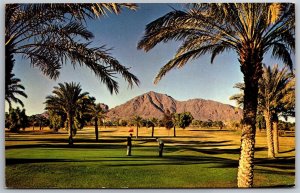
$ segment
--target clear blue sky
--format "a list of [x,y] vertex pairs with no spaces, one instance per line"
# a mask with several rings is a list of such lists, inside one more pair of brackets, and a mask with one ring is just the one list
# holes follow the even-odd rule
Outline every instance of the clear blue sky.
[[[185,68],[172,70],[161,81],[158,85],[153,85],[153,79],[161,67],[172,58],[179,45],[179,42],[170,42],[166,44],[160,44],[148,53],[136,49],[137,43],[142,37],[146,24],[163,15],[172,10],[171,6],[179,9],[184,8],[179,4],[139,4],[139,9],[135,11],[124,10],[120,15],[109,14],[108,16],[96,20],[92,20],[87,22],[88,29],[94,33],[93,46],[107,45],[107,48],[114,48],[110,52],[112,56],[116,57],[124,66],[131,67],[131,72],[135,74],[139,79],[141,83],[139,87],[136,86],[132,89],[128,88],[127,84],[123,79],[119,78],[120,90],[118,95],[111,95],[105,85],[101,84],[94,74],[87,68],[78,66],[75,70],[70,64],[63,66],[59,79],[55,81],[50,79],[43,75],[38,69],[32,68],[27,60],[17,57],[14,72],[25,87],[28,98],[23,100],[28,115],[40,113],[44,111],[44,105],[45,97],[51,93],[55,85],[60,82],[80,82],[83,90],[89,92],[91,96],[97,97],[97,102],[106,103],[111,108],[121,104],[136,96],[149,91],[153,91],[167,94],[178,100],[185,100],[195,98],[199,98],[215,100],[223,103],[235,105],[234,101],[229,101],[229,97],[239,91],[233,88],[234,84],[243,80],[236,54],[234,52],[230,52],[217,56],[213,64],[210,64],[210,56],[203,56],[196,60],[188,62]],[[282,63],[271,59],[268,54],[263,62],[267,64]]]

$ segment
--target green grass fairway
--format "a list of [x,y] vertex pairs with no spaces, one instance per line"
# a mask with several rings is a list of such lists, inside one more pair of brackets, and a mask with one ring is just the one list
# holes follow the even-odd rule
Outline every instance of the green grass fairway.
[[[141,137],[137,139],[133,138],[132,157],[126,156],[126,138],[129,128],[101,128],[99,143],[94,142],[93,128],[85,128],[77,133],[75,140],[75,144],[72,148],[67,145],[67,133],[63,130],[57,134],[52,133],[48,130],[42,131],[27,131],[16,134],[6,132],[6,187],[11,188],[207,188],[236,187],[236,180],[239,152],[240,133],[236,131],[190,128],[177,130],[177,138],[172,137],[172,130],[169,134],[164,128],[155,129],[156,135],[160,136],[165,142],[164,156],[159,159],[157,143],[154,138],[150,138],[151,130],[144,128],[139,129]],[[255,187],[277,187],[294,186],[295,180],[295,137],[280,137],[280,153],[276,159],[267,159],[266,142],[265,133],[257,133],[255,158],[256,158],[254,183]]]

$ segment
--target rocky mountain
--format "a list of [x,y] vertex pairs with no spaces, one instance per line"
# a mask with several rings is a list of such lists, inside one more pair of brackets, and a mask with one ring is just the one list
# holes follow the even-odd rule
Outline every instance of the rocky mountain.
[[231,120],[240,120],[242,117],[242,110],[234,107],[230,105],[210,100],[198,99],[192,99],[185,101],[178,101],[170,96],[151,91],[144,94],[136,97],[130,100],[123,104],[111,109],[110,110],[107,115],[109,119],[116,118],[125,119],[129,119],[136,115],[138,115],[144,118],[152,118],[150,117],[162,118],[164,113],[168,110],[172,113],[175,112],[179,113],[184,112],[189,112],[193,115],[194,119],[202,120],[204,121],[209,119],[215,121],[220,120],[224,121]]

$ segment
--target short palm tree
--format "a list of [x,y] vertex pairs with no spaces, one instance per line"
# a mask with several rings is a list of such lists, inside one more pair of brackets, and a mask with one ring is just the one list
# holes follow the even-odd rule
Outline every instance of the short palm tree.
[[88,98],[88,93],[86,92],[82,92],[82,90],[80,84],[77,84],[73,82],[69,83],[63,83],[65,84],[60,83],[56,86],[52,92],[53,94],[46,97],[46,103],[45,101],[46,106],[45,110],[56,111],[60,111],[65,113],[66,117],[66,123],[69,135],[69,144],[73,146],[73,136],[75,129],[76,125],[75,124],[75,116],[82,112],[80,112],[81,107],[84,102],[83,101]]
[[136,4],[97,3],[91,4],[6,4],[5,15],[5,46],[6,66],[12,69],[14,64],[11,56],[18,54],[29,60],[32,66],[40,69],[44,75],[54,79],[58,78],[61,67],[68,61],[74,66],[85,66],[91,69],[100,80],[100,81],[106,85],[111,93],[118,93],[118,84],[114,77],[117,72],[132,86],[139,83],[137,77],[130,73],[128,68],[124,66],[116,59],[108,53],[108,49],[103,46],[95,47],[90,46],[93,35],[86,27],[86,19],[94,19],[106,14],[108,12],[112,12],[116,14],[120,13],[122,8],[136,9]]
[[172,136],[176,137],[176,126],[179,126],[180,120],[180,115],[182,114],[178,113],[173,113],[172,116],[173,125],[173,129],[174,133],[173,132],[174,135]]
[[154,129],[158,124],[158,119],[153,117],[154,118],[152,118],[148,120],[147,119],[147,124],[146,124],[148,128],[151,127],[152,129],[151,136],[153,139],[154,135]]
[[92,98],[92,100],[93,102],[91,104],[88,111],[89,111],[90,116],[91,115],[94,122],[95,129],[95,133],[96,141],[98,141],[99,135],[99,131],[98,127],[99,121],[101,121],[104,117],[105,119],[105,114],[108,110],[108,106],[102,103],[98,103],[96,104]]
[[174,10],[150,23],[146,27],[145,34],[138,44],[138,48],[148,51],[161,42],[167,42],[171,40],[183,41],[173,59],[172,59],[161,68],[155,79],[156,84],[169,71],[174,68],[181,68],[191,59],[196,59],[203,55],[211,53],[211,63],[218,54],[231,50],[237,53],[241,70],[244,76],[245,89],[243,115],[243,127],[241,141],[241,153],[240,155],[237,182],[238,187],[253,187],[254,150],[255,144],[257,102],[258,88],[258,82],[262,75],[262,61],[266,53],[270,50],[274,57],[282,60],[292,68],[292,60],[290,54],[294,53],[295,45],[295,8],[294,4],[288,3],[220,3],[216,4],[212,3],[204,3],[202,4],[188,4],[186,11]]

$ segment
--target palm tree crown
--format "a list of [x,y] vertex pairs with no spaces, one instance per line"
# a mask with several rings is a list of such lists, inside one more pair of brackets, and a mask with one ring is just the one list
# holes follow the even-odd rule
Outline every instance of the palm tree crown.
[[[93,4],[7,4],[5,14],[5,45],[6,57],[16,54],[20,54],[24,57],[30,60],[32,66],[40,69],[42,73],[53,79],[57,79],[62,66],[69,60],[74,67],[78,65],[81,66],[85,65],[92,70],[102,83],[106,85],[111,93],[118,93],[118,84],[114,78],[114,74],[118,73],[132,86],[139,83],[137,77],[130,73],[128,68],[124,66],[116,59],[108,54],[108,49],[103,46],[97,47],[90,47],[92,37],[94,37],[92,33],[86,29],[85,22],[87,18],[93,19],[104,15],[108,12],[119,13],[123,7],[135,10],[136,4],[117,4],[113,3],[107,4],[95,3]],[[12,62],[8,60],[5,66],[13,66]]]
[[278,65],[274,65],[272,68],[269,66],[264,66],[264,72],[262,77],[259,82],[259,105],[260,109],[268,108],[271,112],[277,114],[282,113],[283,116],[286,112],[290,112],[294,111],[295,102],[295,98],[292,96],[295,96],[295,78],[293,74],[288,72],[287,68],[279,69]]
[[84,115],[85,105],[86,105],[88,100],[89,100],[87,92],[82,92],[82,90],[80,84],[77,84],[73,82],[69,83],[63,83],[65,84],[59,83],[59,87],[54,87],[54,90],[52,91],[53,95],[50,95],[46,97],[46,108],[44,109],[54,112],[63,112],[66,116],[67,121],[66,125],[69,132],[69,144],[72,145],[73,143],[73,135],[75,132],[76,127],[75,122],[80,120],[75,120],[76,116],[78,119],[83,113]]
[[183,42],[176,54],[167,64],[163,66],[155,79],[155,84],[170,70],[176,67],[181,68],[191,59],[195,59],[207,53],[211,53],[211,62],[213,62],[215,57],[224,51],[235,50],[238,54],[242,63],[246,58],[247,51],[252,50],[263,54],[272,49],[272,55],[282,60],[292,68],[292,61],[290,56],[291,50],[293,53],[295,48],[294,27],[295,17],[293,4],[250,4],[229,3],[215,4],[211,3],[207,4],[190,4],[187,10],[183,11],[179,10],[174,10],[150,23],[146,26],[145,35],[138,44],[138,48],[148,51],[154,47],[159,43],[174,40]]
[[88,94],[87,92],[83,92],[79,83],[77,84],[73,82],[69,83],[63,83],[65,84],[59,83],[59,87],[55,86],[53,92],[52,90],[53,95],[47,96],[46,99],[46,110],[59,109],[65,112],[66,113],[70,112],[71,114],[75,114],[75,113],[79,108],[78,104],[80,104],[85,97],[86,99]]

